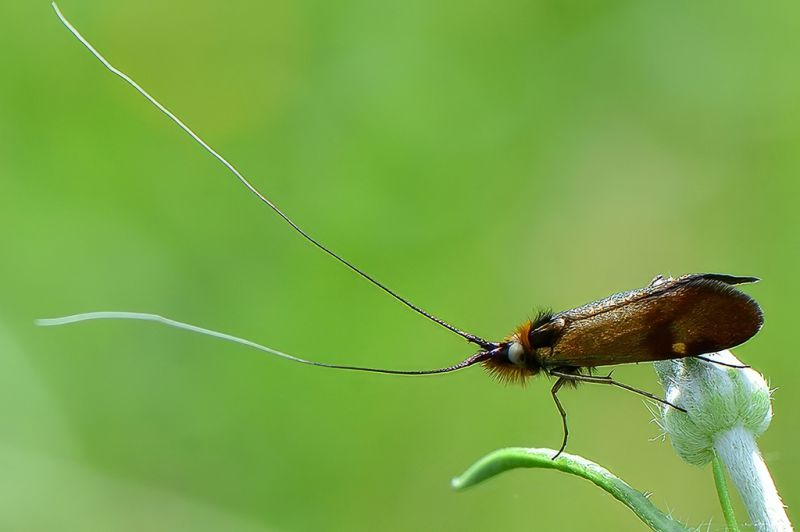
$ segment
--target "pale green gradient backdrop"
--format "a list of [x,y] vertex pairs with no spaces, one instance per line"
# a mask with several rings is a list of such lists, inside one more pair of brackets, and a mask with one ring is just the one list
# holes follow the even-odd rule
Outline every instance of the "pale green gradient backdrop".
[[[791,512],[799,499],[797,273],[800,262],[800,7],[794,2],[395,2],[229,1],[131,2],[70,0],[61,9],[109,58],[140,81],[232,160],[303,227],[413,301],[467,330],[497,339],[542,305],[559,310],[648,282],[653,275],[711,271],[761,276],[765,281],[748,289],[767,313],[764,331],[736,353],[765,374],[775,388],[775,421],[760,443]],[[0,290],[0,528],[23,530],[424,530],[637,529],[634,516],[590,484],[550,471],[514,472],[463,494],[451,492],[448,479],[489,450],[510,445],[558,446],[561,426],[544,378],[524,389],[498,386],[477,368],[446,376],[419,379],[343,373],[299,366],[217,341],[144,323],[90,323],[62,329],[36,329],[33,318],[93,310],[146,310],[251,338],[288,352],[325,361],[402,368],[429,368],[449,364],[471,353],[463,341],[410,312],[305,243],[121,81],[102,69],[61,27],[46,2],[4,2],[0,96],[0,171],[2,175]],[[682,464],[664,441],[639,398],[621,391],[587,386],[563,396],[573,430],[569,450],[601,463],[691,524],[722,525],[710,472]],[[658,392],[652,367],[619,367],[618,379]]]

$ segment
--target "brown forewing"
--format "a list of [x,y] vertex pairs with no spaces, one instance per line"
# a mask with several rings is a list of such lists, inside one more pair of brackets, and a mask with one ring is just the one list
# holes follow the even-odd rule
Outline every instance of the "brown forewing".
[[761,309],[753,299],[731,286],[757,279],[713,274],[693,274],[674,279],[658,279],[648,287],[618,294],[554,316],[551,326],[563,319],[563,325],[551,348],[538,349],[537,353],[545,367],[572,366],[587,367],[678,358],[720,351],[741,344],[758,332],[763,322]]

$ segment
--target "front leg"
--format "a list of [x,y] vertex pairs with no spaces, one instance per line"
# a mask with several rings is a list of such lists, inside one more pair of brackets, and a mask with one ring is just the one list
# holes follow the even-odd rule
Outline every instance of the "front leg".
[[567,414],[557,396],[558,392],[567,380],[563,377],[559,377],[559,378],[551,389],[551,393],[557,407],[562,418],[563,432],[563,438],[561,447],[552,459],[555,460],[564,450],[566,446],[569,432],[567,422]]

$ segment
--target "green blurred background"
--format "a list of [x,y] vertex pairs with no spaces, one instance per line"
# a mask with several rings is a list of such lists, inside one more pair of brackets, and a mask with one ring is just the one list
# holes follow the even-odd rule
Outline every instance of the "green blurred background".
[[[420,305],[474,333],[498,339],[541,306],[560,310],[646,283],[655,275],[710,271],[761,276],[764,282],[745,289],[765,307],[765,329],[736,354],[765,374],[775,388],[775,420],[760,444],[791,511],[800,487],[800,464],[796,458],[799,359],[796,352],[800,211],[800,9],[796,2],[528,2],[100,1],[65,0],[60,7],[96,46],[198,130],[313,235]],[[108,309],[155,312],[243,336],[315,360],[410,369],[449,365],[472,352],[462,340],[417,316],[301,240],[143,99],[106,71],[61,27],[46,1],[3,2],[0,166],[2,173],[0,351],[0,528],[10,530],[424,530],[637,529],[642,525],[626,509],[586,482],[551,471],[515,471],[464,493],[451,492],[448,480],[489,450],[507,446],[558,446],[562,430],[544,378],[523,389],[498,385],[476,368],[452,375],[419,379],[328,371],[296,365],[211,339],[139,322],[98,322],[57,329],[35,329],[34,318]],[[602,463],[688,524],[723,527],[710,471],[680,463],[639,398],[619,390],[587,386],[563,394],[573,432],[568,450]],[[659,392],[651,366],[619,367],[619,380]]]

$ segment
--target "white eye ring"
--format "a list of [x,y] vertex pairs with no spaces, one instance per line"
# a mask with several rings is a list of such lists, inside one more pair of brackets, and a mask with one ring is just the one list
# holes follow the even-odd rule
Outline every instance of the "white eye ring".
[[525,351],[523,346],[518,342],[514,342],[509,345],[508,349],[507,354],[509,361],[518,366],[524,366],[524,359]]

